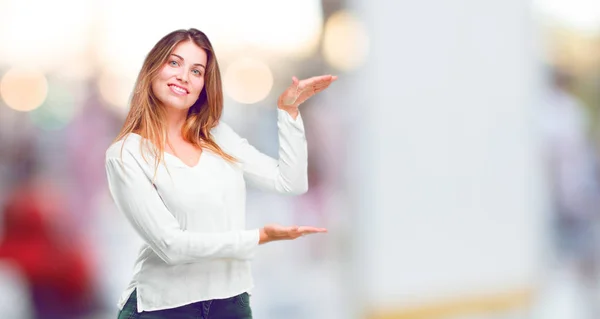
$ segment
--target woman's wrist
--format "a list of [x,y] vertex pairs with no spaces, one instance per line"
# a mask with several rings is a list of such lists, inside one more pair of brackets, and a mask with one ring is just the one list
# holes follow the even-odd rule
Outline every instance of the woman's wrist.
[[294,120],[296,119],[299,113],[298,107],[292,106],[278,106],[278,108],[282,110],[287,112]]
[[269,237],[266,233],[264,229],[265,228],[260,228],[259,231],[259,245],[267,243],[269,241]]

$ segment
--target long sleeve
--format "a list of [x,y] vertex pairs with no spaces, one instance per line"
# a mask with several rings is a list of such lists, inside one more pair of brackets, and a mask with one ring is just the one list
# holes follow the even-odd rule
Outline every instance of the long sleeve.
[[191,263],[202,259],[229,258],[247,260],[252,258],[258,245],[259,237],[259,230],[248,230],[214,233],[201,233],[182,230],[177,220],[168,210],[158,193],[138,162],[128,151],[124,150],[122,158],[107,155],[106,162],[106,170],[110,192],[117,207],[127,218],[136,231],[158,256],[168,264],[176,264]]
[[224,123],[219,124],[219,139],[223,141],[226,150],[240,161],[244,172],[245,179],[251,184],[261,189],[281,193],[300,194],[308,191],[307,156],[307,145],[303,122],[300,114],[294,119],[285,111],[278,109],[277,119],[279,147],[279,158],[275,159],[260,152],[245,139],[240,136]]

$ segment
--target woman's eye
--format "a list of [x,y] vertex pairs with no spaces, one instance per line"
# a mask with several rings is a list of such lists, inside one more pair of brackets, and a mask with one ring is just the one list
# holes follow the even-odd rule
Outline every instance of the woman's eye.
[[192,71],[195,75],[199,75],[197,76],[201,75],[201,72],[198,70],[194,70]]
[[168,63],[172,66],[178,66],[178,62],[173,60]]

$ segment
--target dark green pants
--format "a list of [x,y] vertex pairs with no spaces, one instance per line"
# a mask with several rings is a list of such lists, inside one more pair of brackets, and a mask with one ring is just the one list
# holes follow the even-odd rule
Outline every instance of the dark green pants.
[[122,310],[119,312],[118,319],[252,319],[252,315],[250,306],[248,293],[244,293],[227,299],[217,299],[199,302],[194,303],[180,307],[165,310],[137,312],[137,291],[134,290]]

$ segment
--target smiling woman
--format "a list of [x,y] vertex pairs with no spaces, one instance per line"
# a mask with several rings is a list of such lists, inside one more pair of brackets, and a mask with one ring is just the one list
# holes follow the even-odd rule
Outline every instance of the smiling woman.
[[178,44],[174,49],[170,56],[167,64],[163,66],[158,76],[152,83],[152,89],[159,99],[166,104],[185,111],[197,100],[204,86],[204,79],[203,75],[206,69],[207,55],[205,51],[196,46],[193,42],[187,41]]
[[253,286],[250,263],[258,246],[272,241],[296,239],[303,235],[326,232],[323,228],[304,226],[283,226],[271,224],[258,229],[245,230],[245,212],[246,182],[264,190],[290,194],[304,193],[307,189],[307,148],[303,122],[297,107],[315,94],[327,88],[337,77],[329,75],[300,80],[294,77],[291,84],[278,99],[279,159],[271,158],[257,150],[220,120],[223,108],[223,96],[219,66],[209,39],[199,29],[176,30],[162,38],[152,49],[144,61],[133,92],[130,109],[120,133],[106,153],[106,169],[110,192],[118,208],[127,218],[144,241],[134,268],[135,272],[119,303],[119,318],[195,318],[211,314],[211,318],[252,318],[248,292]]
[[136,133],[143,137],[154,146],[151,150],[154,159],[155,169],[162,160],[164,151],[169,152],[189,163],[190,158],[197,158],[203,147],[211,150],[229,160],[234,159],[223,152],[210,136],[209,129],[215,126],[222,113],[223,101],[219,68],[212,45],[206,35],[198,30],[193,29],[188,31],[176,31],[162,38],[149,53],[136,82],[131,104],[131,108],[122,130],[116,140],[120,140],[130,133]]

